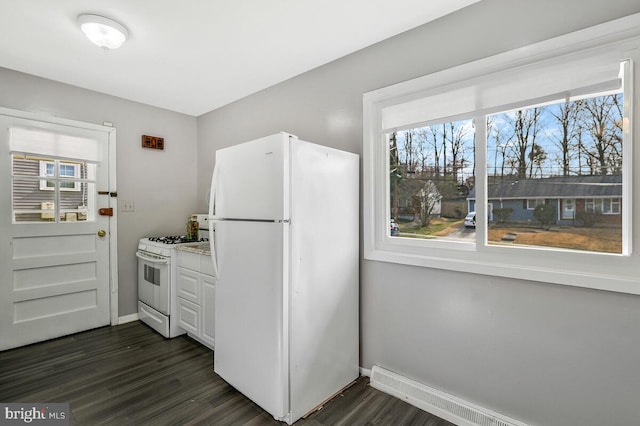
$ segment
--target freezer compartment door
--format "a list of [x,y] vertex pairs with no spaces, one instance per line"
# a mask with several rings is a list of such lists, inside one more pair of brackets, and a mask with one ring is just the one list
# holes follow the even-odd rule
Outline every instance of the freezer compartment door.
[[225,380],[276,418],[283,419],[288,413],[288,382],[286,374],[288,370],[287,329],[284,300],[288,297],[288,275],[284,255],[288,248],[288,223],[223,221],[216,223],[216,248],[218,263],[218,276],[215,301],[215,338],[214,371]]
[[212,215],[221,218],[263,220],[289,220],[289,134],[280,133],[275,135],[259,139],[216,151],[216,168],[212,182]]

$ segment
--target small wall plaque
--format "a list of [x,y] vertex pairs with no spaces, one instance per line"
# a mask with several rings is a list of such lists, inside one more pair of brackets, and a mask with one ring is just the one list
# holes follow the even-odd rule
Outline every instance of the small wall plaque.
[[147,148],[163,150],[164,148],[164,138],[146,135],[142,135],[142,146],[143,148]]

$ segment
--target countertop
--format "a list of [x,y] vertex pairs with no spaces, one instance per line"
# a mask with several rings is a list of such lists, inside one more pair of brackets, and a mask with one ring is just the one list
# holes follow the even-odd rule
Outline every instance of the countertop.
[[185,251],[190,252],[206,255],[210,255],[210,247],[209,243],[202,243],[200,244],[189,245],[185,244],[176,246],[177,250]]

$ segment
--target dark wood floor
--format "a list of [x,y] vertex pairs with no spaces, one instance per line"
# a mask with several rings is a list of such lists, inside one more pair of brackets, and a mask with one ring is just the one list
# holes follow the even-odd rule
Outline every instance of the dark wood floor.
[[[139,321],[115,327],[106,327],[16,349],[0,352],[0,402],[49,403],[59,402],[70,403],[72,425],[254,425],[283,425],[229,385],[213,372],[213,352],[185,336],[167,340]],[[297,422],[296,425],[418,425],[443,426],[451,424],[370,387],[368,378],[361,377],[354,385],[333,399],[320,410]]]

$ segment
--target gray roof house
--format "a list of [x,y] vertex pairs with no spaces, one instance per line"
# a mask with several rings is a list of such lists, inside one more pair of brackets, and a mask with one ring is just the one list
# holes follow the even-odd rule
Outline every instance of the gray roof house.
[[[493,208],[511,208],[513,211],[508,220],[530,222],[535,221],[533,212],[537,204],[551,204],[556,207],[557,215],[556,223],[562,225],[576,225],[576,213],[583,211],[597,211],[602,213],[603,223],[614,224],[621,224],[622,190],[622,175],[583,175],[581,176],[564,176],[534,179],[528,179],[504,181],[497,183],[489,183],[488,188],[489,219],[493,220]],[[476,191],[474,186],[467,197],[469,211],[475,211]]]
[[403,179],[398,186],[398,198],[399,216],[405,217],[403,219],[415,220],[420,213],[420,209],[424,208],[428,209],[432,217],[438,217],[441,213],[441,202],[442,196],[433,180],[415,179]]

